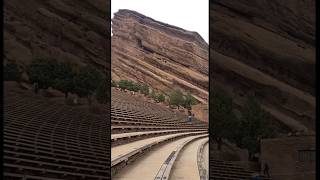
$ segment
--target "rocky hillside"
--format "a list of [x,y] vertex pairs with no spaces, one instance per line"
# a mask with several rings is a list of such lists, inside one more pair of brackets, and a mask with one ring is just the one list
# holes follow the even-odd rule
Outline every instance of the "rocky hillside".
[[102,71],[108,72],[110,65],[109,53],[110,45],[109,27],[110,17],[110,1],[100,0],[29,0],[25,1],[15,0],[4,0],[4,62],[13,61],[25,67],[28,64],[35,58],[55,58],[59,60],[66,61],[77,64],[90,64],[94,65]]
[[121,79],[131,80],[137,82],[146,83],[153,88],[167,94],[175,88],[180,88],[185,91],[190,91],[195,98],[207,104],[208,94],[208,45],[201,37],[198,33],[189,31],[157,21],[136,12],[129,10],[119,10],[114,16],[112,20],[112,50],[111,54],[112,62],[112,79],[117,81]]
[[253,95],[262,103],[264,109],[272,114],[276,120],[293,130],[315,130],[315,65],[316,61],[315,56],[315,0],[294,0],[290,1],[280,0],[240,0],[236,1],[228,0],[216,0],[210,2],[210,66],[213,70],[210,74],[210,79],[211,83],[210,92],[218,86],[228,92],[233,98],[239,109],[241,109],[246,96]]

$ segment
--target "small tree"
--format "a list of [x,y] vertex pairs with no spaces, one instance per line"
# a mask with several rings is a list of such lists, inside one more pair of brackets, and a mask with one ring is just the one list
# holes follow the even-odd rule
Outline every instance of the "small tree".
[[146,84],[142,84],[144,85],[140,86],[140,92],[145,95],[147,95],[145,96],[149,95],[149,86]]
[[3,76],[5,77],[3,77],[5,81],[19,81],[21,77],[21,72],[17,64],[16,64],[12,62],[9,63],[4,66],[3,72]]
[[50,59],[34,59],[31,64],[27,67],[27,73],[31,82],[34,83],[38,83],[40,89],[41,88],[46,89],[53,84],[55,78],[55,71],[57,67],[58,64],[56,60]]
[[120,80],[118,84],[119,86],[119,88],[123,89],[127,89],[128,85],[128,81],[126,80]]
[[241,123],[241,127],[239,128],[243,129],[242,133],[239,135],[242,137],[239,145],[248,149],[248,150],[251,155],[257,152],[259,148],[260,144],[259,143],[259,139],[264,138],[269,138],[274,136],[275,134],[271,123],[270,115],[262,109],[258,102],[252,97],[249,97],[245,106],[244,110],[242,114]]
[[199,102],[189,93],[187,93],[186,97],[185,95],[183,106],[186,108],[191,109],[191,106],[196,104]]
[[[211,99],[210,102],[210,122],[211,120],[210,127],[211,131],[215,133],[214,134],[215,138],[225,138],[233,142],[235,142],[235,138],[237,134],[237,130],[239,129],[239,121],[236,117],[233,112],[232,103],[232,99],[226,95],[223,91],[219,90],[215,90],[215,91],[211,93],[213,94]],[[231,128],[232,130],[229,129]]]
[[158,95],[157,98],[158,102],[164,102],[165,100],[165,96],[162,94]]
[[103,75],[92,66],[88,65],[89,66],[82,67],[76,75],[74,79],[74,92],[80,96],[81,97],[87,97],[89,101],[89,99],[90,97],[100,84],[101,83],[103,79]]
[[53,82],[52,87],[63,92],[65,94],[65,98],[67,98],[69,92],[73,92],[74,88],[74,80],[73,82],[74,74],[73,70],[70,63],[58,63],[54,71],[54,78]]
[[178,107],[179,109],[179,106],[183,104],[184,100],[183,94],[180,90],[177,90],[173,91],[170,95],[170,105],[174,105]]

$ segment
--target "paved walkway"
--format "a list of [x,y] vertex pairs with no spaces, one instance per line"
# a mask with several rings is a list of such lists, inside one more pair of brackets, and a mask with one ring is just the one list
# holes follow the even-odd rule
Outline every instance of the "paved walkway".
[[184,147],[178,156],[171,172],[170,178],[168,179],[173,180],[200,180],[197,162],[197,152],[199,147],[202,143],[208,139],[209,138],[202,138],[200,139],[192,142]]
[[113,134],[111,135],[111,139],[115,139],[127,137],[138,135],[144,135],[156,133],[167,132],[178,132],[182,130],[178,130],[176,129],[174,130],[165,130],[157,131],[159,130],[155,131],[147,131],[135,132],[127,133]]
[[[159,141],[161,141],[170,138],[175,137],[180,135],[191,134],[202,132],[202,131],[198,131],[199,132],[191,132],[179,133],[167,135],[159,136],[136,141],[121,145],[114,147],[113,146],[111,150],[111,154],[112,160],[113,160],[118,157],[122,156],[129,153],[146,145],[149,144]],[[203,132],[207,132],[205,131],[203,131]]]
[[133,180],[137,179],[142,180],[150,180],[154,179],[160,168],[165,161],[173,150],[175,150],[178,146],[179,145],[191,139],[200,136],[204,136],[202,135],[197,135],[195,136],[190,136],[179,139],[159,147],[151,151],[133,163],[129,165],[117,173],[115,177],[112,177],[112,179],[121,180]]

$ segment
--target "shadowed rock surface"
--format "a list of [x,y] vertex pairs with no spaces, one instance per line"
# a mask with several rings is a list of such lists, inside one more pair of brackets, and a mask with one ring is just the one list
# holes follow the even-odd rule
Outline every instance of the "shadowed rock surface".
[[179,87],[185,91],[189,91],[199,100],[206,103],[208,96],[208,45],[201,37],[198,33],[189,31],[157,21],[136,12],[129,10],[119,10],[115,15],[112,21],[112,79],[117,81],[123,79],[131,80],[137,82],[146,83],[153,88],[166,94],[170,93],[173,89]]
[[277,0],[267,1],[241,0],[237,1],[225,0],[210,1],[210,64],[212,69],[210,76],[212,92],[217,86],[224,90],[230,94],[238,108],[241,109],[247,96],[252,95],[256,97],[262,104],[263,108],[270,113],[277,120],[292,130],[315,130],[315,41],[315,0],[309,0],[305,1],[299,0],[287,1]]
[[[61,92],[49,88],[48,92],[36,95],[31,90],[31,85],[25,83],[28,79],[25,73],[21,84],[9,82],[4,83],[4,130],[3,146],[4,156],[4,179],[102,179],[110,179],[110,130],[110,103],[98,108],[85,106],[79,107],[66,105],[64,100],[54,101],[52,96],[61,96]],[[25,1],[7,0],[4,3],[4,48],[3,63],[15,62],[25,71],[26,66],[35,58],[54,58],[60,61],[65,61],[79,65],[93,65],[102,72],[110,73],[110,38],[109,33],[110,11],[110,1],[98,0],[29,0]]]
[[86,0],[82,1],[72,0],[30,0],[22,2],[17,0],[8,0],[4,2],[4,61],[13,61],[25,67],[28,64],[35,58],[45,58],[47,57],[82,65],[86,64],[90,64],[94,65],[102,71],[106,72],[110,71],[110,66],[108,58],[110,56],[109,51],[109,24],[110,20],[109,11],[109,1],[97,0]]

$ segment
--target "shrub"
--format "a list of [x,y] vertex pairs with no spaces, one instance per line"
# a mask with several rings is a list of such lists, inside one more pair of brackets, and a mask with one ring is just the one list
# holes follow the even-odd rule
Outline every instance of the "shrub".
[[177,90],[173,91],[170,95],[170,105],[174,105],[178,107],[179,109],[179,106],[183,104],[184,101],[183,94],[180,90]]
[[52,85],[52,87],[65,93],[65,97],[67,98],[69,92],[73,92],[74,88],[74,84],[73,79],[75,74],[74,73],[70,64],[68,63],[58,63],[55,68],[54,73],[54,79]]
[[162,94],[161,94],[158,96],[157,97],[158,102],[165,102],[165,96]]
[[198,102],[189,92],[184,98],[183,106],[186,108],[192,109],[191,108],[192,105],[196,105]]
[[[224,93],[221,91],[217,90],[213,92],[212,93],[212,98],[210,101],[210,111],[209,111],[212,123],[210,123],[210,130],[214,133],[215,137],[225,138],[230,140],[230,141],[234,142],[235,133],[239,126],[238,127],[239,122],[235,115],[234,115],[232,107],[232,99],[229,97]],[[230,128],[232,128],[232,131],[230,131]]]
[[51,87],[55,78],[55,71],[58,65],[57,61],[52,59],[36,59],[32,61],[32,62],[27,68],[27,73],[31,82],[34,83],[38,83],[39,88],[47,89],[50,85]]
[[149,95],[149,86],[146,84],[142,84],[144,85],[140,86],[140,92],[145,95],[147,95],[145,96]]
[[87,97],[93,94],[93,93],[97,88],[103,80],[103,75],[92,66],[89,65],[81,68],[80,69],[78,73],[76,73],[74,80],[74,92],[80,96],[81,97]]
[[[249,97],[243,110],[241,113],[242,115],[240,119],[237,118],[233,112],[232,99],[221,91],[217,90],[213,92],[212,98],[210,101],[210,115],[212,123],[210,123],[210,128],[213,133],[214,131],[214,136],[224,138],[236,144],[240,147],[248,149],[249,153],[251,155],[259,151],[259,139],[264,138],[268,138],[273,137],[275,133],[271,124],[270,118],[269,114],[262,109],[257,101],[253,98]],[[232,129],[232,131],[229,130]]]
[[242,111],[242,115],[240,127],[243,131],[239,134],[241,138],[240,143],[239,141],[239,146],[247,148],[251,154],[258,152],[259,146],[259,138],[267,138],[274,137],[275,133],[272,126],[271,122],[271,118],[269,114],[262,109],[260,105],[253,97],[249,97],[247,101],[243,113]]
[[13,63],[9,63],[5,65],[3,71],[3,76],[5,77],[3,77],[5,81],[19,81],[21,77],[21,72],[17,64]]
[[119,88],[124,89],[126,89],[131,91],[135,91],[135,92],[139,91],[140,88],[139,85],[138,85],[131,81],[125,80],[120,80],[118,84],[119,84]]

